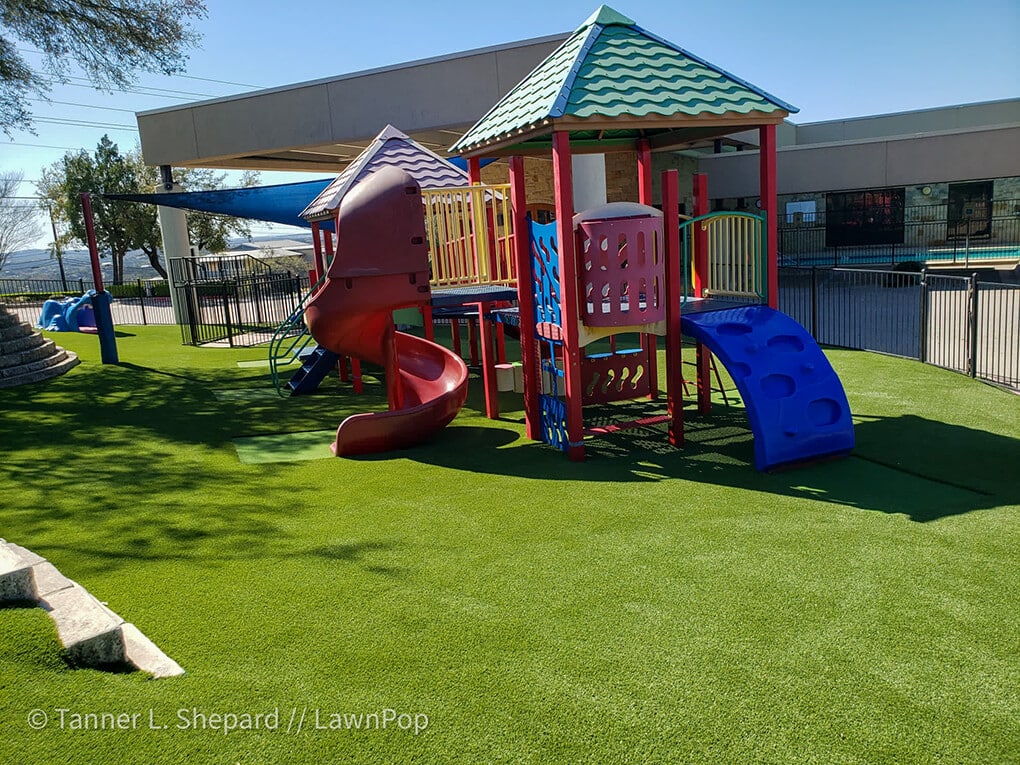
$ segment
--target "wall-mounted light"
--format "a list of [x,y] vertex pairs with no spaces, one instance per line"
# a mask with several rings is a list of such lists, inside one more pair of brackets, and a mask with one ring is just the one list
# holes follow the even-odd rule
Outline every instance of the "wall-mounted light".
[[921,191],[922,195],[926,196],[930,196],[932,194],[932,190],[931,186],[922,186]]

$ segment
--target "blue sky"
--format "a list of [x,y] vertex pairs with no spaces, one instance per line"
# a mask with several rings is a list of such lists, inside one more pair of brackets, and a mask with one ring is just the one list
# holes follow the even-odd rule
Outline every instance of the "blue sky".
[[[642,26],[801,108],[792,120],[799,123],[1016,97],[1020,94],[1020,0],[927,0],[860,0],[850,3],[733,0],[725,3],[618,0],[610,4]],[[141,75],[136,92],[104,94],[77,81],[53,87],[51,104],[33,103],[37,134],[16,133],[12,142],[0,134],[0,171],[21,170],[29,182],[70,148],[93,148],[105,131],[125,149],[135,146],[134,112],[330,76],[572,30],[597,8],[594,0],[517,0],[507,3],[448,0],[318,4],[315,14],[296,15],[298,4],[253,0],[207,0],[208,17],[197,25],[203,36],[200,48],[190,52],[187,73],[190,78]],[[263,183],[313,179],[322,175],[263,173]],[[25,183],[21,193],[34,195],[34,186]],[[26,51],[29,62],[40,58]]]

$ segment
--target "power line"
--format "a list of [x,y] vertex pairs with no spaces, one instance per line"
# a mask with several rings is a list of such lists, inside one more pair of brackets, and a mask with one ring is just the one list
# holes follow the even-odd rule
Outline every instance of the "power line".
[[8,142],[1,145],[15,146],[33,148],[52,149],[70,151],[77,151],[83,147],[75,147],[57,146],[40,144],[17,142]]
[[[190,100],[194,94],[190,95],[172,95],[159,93],[144,92],[140,90],[127,88],[129,89],[122,89],[116,92],[152,97],[165,98],[171,98],[179,100]],[[100,90],[93,85],[68,82],[63,83],[56,83],[66,87],[72,87],[83,88],[95,92]]]
[[[114,92],[129,93],[136,93],[148,95],[177,94],[190,97],[213,98],[217,96],[211,94],[173,89],[160,88],[153,86],[136,85],[128,87],[108,89]],[[79,87],[85,87],[102,92],[104,88],[98,87],[88,78],[73,76],[68,76],[66,80],[40,78],[44,82],[51,85],[69,85]],[[151,93],[142,93],[143,90],[148,91],[156,91]]]
[[30,102],[44,104],[56,104],[84,108],[127,113],[134,114],[135,110],[129,109],[103,106],[48,99],[26,99]]
[[34,121],[44,123],[103,129],[116,130],[124,130],[137,132],[137,128],[133,126],[110,123],[105,123],[83,120],[77,120],[64,118],[42,117],[33,117]]
[[[222,84],[244,87],[255,89],[261,89],[266,86],[248,84],[222,80],[218,79],[201,77],[192,75],[180,74],[166,76],[172,79],[179,78]],[[19,52],[33,53],[39,55],[48,55],[43,52],[25,48],[18,48]]]

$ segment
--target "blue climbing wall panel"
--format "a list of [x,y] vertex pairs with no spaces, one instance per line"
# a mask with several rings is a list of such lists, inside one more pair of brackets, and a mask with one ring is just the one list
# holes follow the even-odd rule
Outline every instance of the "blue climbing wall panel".
[[854,431],[850,408],[842,384],[825,355],[806,330],[791,317],[765,306],[756,305],[684,315],[681,320],[683,333],[703,343],[720,359],[731,375],[745,403],[754,437],[755,465],[759,470],[768,470],[797,463],[847,454],[854,447]]

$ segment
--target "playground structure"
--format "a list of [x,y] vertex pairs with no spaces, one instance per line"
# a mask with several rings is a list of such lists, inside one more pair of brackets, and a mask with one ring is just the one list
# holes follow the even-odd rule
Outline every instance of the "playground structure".
[[[695,339],[698,411],[709,412],[712,354],[726,366],[744,402],[755,438],[755,466],[765,471],[847,454],[855,442],[846,394],[828,361],[805,329],[776,309],[775,126],[795,108],[636,26],[633,21],[603,6],[454,145],[467,162],[470,187],[448,190],[437,207],[411,193],[365,191],[336,214],[337,253],[303,313],[313,336],[332,354],[312,363],[334,368],[346,356],[373,360],[385,368],[390,412],[341,425],[333,451],[338,454],[378,451],[418,442],[448,423],[463,402],[460,357],[441,355],[432,341],[432,307],[473,307],[479,323],[487,416],[498,417],[494,367],[502,346],[493,347],[492,308],[512,298],[518,307],[501,313],[520,327],[527,435],[583,460],[585,436],[666,423],[671,445],[684,445],[682,335]],[[708,213],[706,176],[694,175],[693,218],[680,222],[678,172],[666,171],[661,178],[662,212],[652,206],[652,149],[680,146],[755,127],[760,137],[761,213]],[[574,193],[591,179],[573,177],[572,147],[583,153],[633,151],[637,159],[638,202],[596,203],[575,214]],[[665,343],[666,413],[585,428],[584,407],[659,396],[658,337]],[[552,154],[556,220],[544,225],[528,220],[523,158]],[[393,330],[391,311],[415,305],[425,314],[425,341],[404,340]],[[509,190],[480,186],[481,157],[508,157],[510,170]],[[433,386],[423,386],[424,372],[413,368],[415,355],[429,357]],[[415,241],[416,255],[390,236],[397,227]],[[333,251],[327,231],[321,245],[316,231],[317,253]],[[365,239],[364,226],[378,229],[378,241]],[[636,347],[621,347],[628,336],[638,337]],[[406,438],[398,413],[408,414]],[[491,206],[509,201],[498,215]],[[376,186],[373,175],[361,185]]]
[[[270,349],[270,366],[278,392],[285,396],[312,393],[326,376],[335,371],[359,393],[363,391],[360,356],[335,353],[312,341],[312,336],[306,332],[305,308],[322,285],[337,251],[333,233],[341,231],[340,211],[345,197],[381,169],[399,167],[420,183],[429,256],[427,275],[432,299],[420,302],[413,310],[425,327],[426,340],[434,341],[436,324],[450,324],[456,354],[460,352],[460,322],[467,321],[472,363],[482,363],[488,415],[499,416],[494,363],[505,361],[504,324],[493,322],[492,310],[517,300],[509,185],[471,186],[469,175],[388,124],[355,161],[308,204],[301,215],[312,227],[315,268],[312,275],[313,287],[275,334]],[[301,367],[284,382],[284,365],[296,357],[302,361]]]
[[95,334],[97,331],[94,311],[92,307],[92,300],[96,295],[96,290],[90,290],[78,298],[69,297],[62,300],[50,299],[45,301],[36,326],[47,331],[66,332],[79,332]]
[[338,216],[337,253],[330,264],[324,281],[308,303],[304,315],[310,332],[320,346],[337,355],[367,360],[384,367],[389,411],[351,416],[340,423],[332,450],[338,456],[386,451],[415,444],[452,422],[466,400],[468,369],[459,356],[435,343],[394,330],[393,310],[407,307],[427,305],[431,297],[428,276],[429,265],[420,188],[415,180],[401,169],[383,167],[343,199]]

